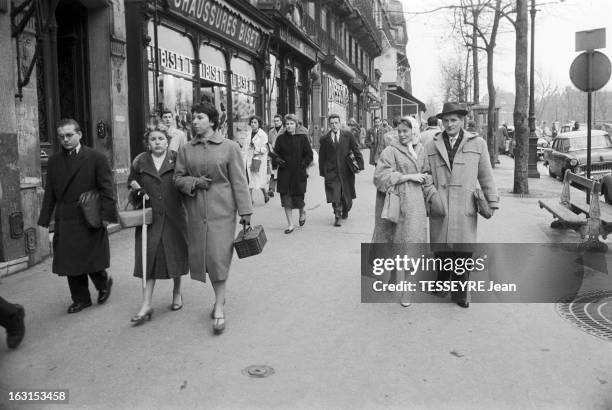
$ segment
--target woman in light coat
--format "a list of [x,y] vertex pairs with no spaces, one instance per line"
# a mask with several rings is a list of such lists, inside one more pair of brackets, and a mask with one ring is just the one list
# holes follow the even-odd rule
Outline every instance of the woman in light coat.
[[224,307],[227,281],[233,253],[233,242],[236,231],[237,213],[241,216],[240,223],[249,224],[252,208],[240,146],[236,143],[223,137],[218,133],[219,113],[211,103],[200,103],[192,108],[195,138],[180,148],[175,168],[174,182],[183,195],[188,217],[189,265],[192,279],[205,282],[207,272],[215,293],[215,302],[211,315],[214,320],[213,329],[217,335],[225,330]]
[[269,202],[269,196],[266,188],[268,175],[267,174],[268,142],[268,137],[261,127],[262,123],[260,117],[253,116],[248,120],[252,130],[251,138],[246,158],[247,165],[246,169],[252,202],[253,202],[252,194],[254,189],[260,189],[264,196],[265,203]]
[[[372,243],[427,243],[427,218],[426,201],[432,200],[436,192],[431,177],[423,172],[426,160],[423,146],[419,143],[417,134],[413,132],[413,122],[403,117],[398,125],[397,138],[393,138],[381,154],[374,173],[374,183],[376,187],[375,226],[372,239]],[[396,224],[381,217],[386,195],[389,190],[394,190],[400,198],[400,211],[399,220]],[[408,306],[409,302],[405,299],[402,306]]]

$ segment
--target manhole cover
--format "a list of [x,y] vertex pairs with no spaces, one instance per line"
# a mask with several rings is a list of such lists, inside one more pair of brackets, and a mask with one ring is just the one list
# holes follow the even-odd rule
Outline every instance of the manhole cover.
[[560,300],[556,305],[557,312],[560,316],[574,324],[584,331],[592,335],[608,341],[612,341],[612,290],[605,290],[601,291],[593,291],[581,294],[574,297],[569,297],[565,300]]
[[274,369],[272,367],[265,365],[251,365],[242,370],[242,373],[247,376],[255,378],[264,378],[269,376],[275,373]]

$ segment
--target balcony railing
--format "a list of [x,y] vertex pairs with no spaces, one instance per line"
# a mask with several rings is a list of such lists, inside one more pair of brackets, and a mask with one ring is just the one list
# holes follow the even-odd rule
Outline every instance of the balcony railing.
[[376,23],[374,19],[374,11],[372,5],[372,0],[348,0],[352,7],[358,11],[364,20],[367,28],[380,45],[381,40],[379,31],[378,31]]

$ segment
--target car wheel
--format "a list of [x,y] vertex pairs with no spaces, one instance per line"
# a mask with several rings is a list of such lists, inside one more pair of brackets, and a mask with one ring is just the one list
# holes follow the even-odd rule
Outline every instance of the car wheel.
[[549,173],[550,178],[551,177],[556,178],[556,174],[552,171],[552,167],[549,163],[548,167]]

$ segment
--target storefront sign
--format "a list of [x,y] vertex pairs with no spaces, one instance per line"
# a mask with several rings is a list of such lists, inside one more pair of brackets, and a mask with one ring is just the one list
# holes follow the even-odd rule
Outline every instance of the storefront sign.
[[343,83],[333,78],[328,77],[328,101],[331,101],[341,105],[348,105],[349,101],[349,94],[348,87]]
[[[193,76],[192,58],[161,48],[158,48],[159,54],[159,60],[160,68],[164,69],[164,71],[168,71],[184,75],[189,77]],[[152,56],[154,55],[154,47],[149,47],[149,56],[150,60],[153,60]]]
[[[222,85],[226,85],[227,72],[221,68],[210,64],[202,63],[200,67],[200,78],[203,80]],[[248,94],[254,94],[256,91],[256,84],[255,80],[238,74],[232,74],[231,82],[232,86],[232,90],[242,92]]]
[[309,58],[313,61],[317,61],[316,54],[316,50],[308,45],[300,39],[293,34],[288,28],[284,27],[279,27],[279,37],[284,41]]
[[202,62],[200,66],[200,78],[211,82],[223,85],[227,84],[226,83],[226,74],[225,70],[219,67],[209,64]]
[[224,0],[169,0],[168,2],[170,9],[214,32],[224,38],[226,38],[250,50],[259,51],[263,45],[264,35],[264,30],[259,26],[223,1]]

